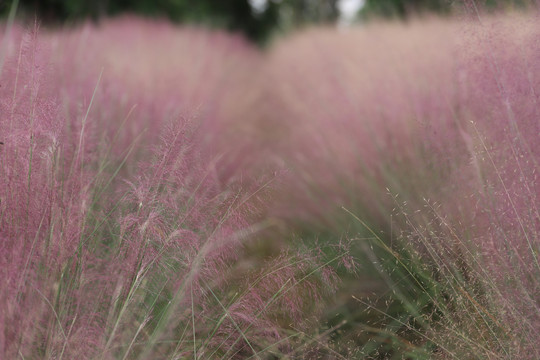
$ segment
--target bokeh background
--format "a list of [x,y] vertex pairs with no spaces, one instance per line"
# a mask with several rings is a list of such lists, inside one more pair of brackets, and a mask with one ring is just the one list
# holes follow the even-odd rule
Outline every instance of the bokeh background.
[[271,35],[309,24],[331,23],[346,24],[375,17],[380,17],[406,19],[419,14],[434,13],[447,15],[462,10],[463,5],[473,5],[493,10],[511,7],[523,7],[531,4],[531,0],[486,0],[473,2],[469,0],[297,0],[231,0],[223,1],[201,0],[194,1],[184,0],[97,0],[93,1],[81,0],[1,0],[0,11],[6,17],[12,4],[19,5],[19,13],[30,20],[36,16],[42,21],[49,24],[71,24],[84,19],[100,20],[106,17],[129,13],[149,17],[166,18],[178,23],[194,23],[241,32],[254,41],[265,42]]

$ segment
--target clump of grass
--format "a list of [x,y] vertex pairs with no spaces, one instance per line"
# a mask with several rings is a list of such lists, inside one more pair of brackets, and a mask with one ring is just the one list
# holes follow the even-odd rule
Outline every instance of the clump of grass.
[[[465,337],[458,342],[454,326],[447,343],[459,344],[456,350],[458,357],[469,350],[485,358],[515,357],[532,359],[538,357],[538,348],[535,340],[538,336],[538,280],[539,222],[537,180],[539,146],[538,135],[540,129],[535,114],[539,111],[535,105],[537,82],[532,75],[538,63],[538,53],[528,50],[534,46],[538,31],[534,18],[517,17],[482,21],[478,26],[477,52],[465,60],[467,72],[463,87],[470,97],[464,103],[459,115],[470,121],[469,126],[461,131],[469,156],[468,172],[472,181],[460,183],[456,201],[463,199],[460,207],[453,205],[449,209],[443,202],[433,217],[446,229],[444,239],[460,248],[461,257],[439,255],[444,259],[449,259],[454,269],[461,267],[461,277],[454,281],[461,287],[453,290],[453,297],[467,304],[454,313]],[[467,318],[476,319],[471,323]]]
[[[339,311],[350,312],[349,332],[367,334],[359,343],[359,356],[402,354],[415,358],[476,356],[480,358],[536,357],[537,290],[538,220],[537,202],[538,132],[536,91],[536,16],[511,15],[481,19],[427,20],[407,24],[378,25],[343,33],[327,29],[313,29],[281,42],[270,55],[267,71],[276,82],[269,85],[267,91],[280,106],[267,114],[288,141],[276,143],[275,150],[290,169],[277,213],[302,232],[335,241],[345,236],[353,238],[365,274],[379,273],[380,285],[361,290],[354,303],[345,300]],[[335,337],[341,345],[354,336],[346,334]],[[378,300],[372,304],[365,293],[376,291]],[[362,221],[354,223],[351,213]]]
[[[14,30],[3,38],[7,45],[1,77],[1,148],[0,227],[2,267],[0,345],[3,357],[44,358],[256,358],[291,353],[303,330],[307,329],[304,310],[318,311],[312,301],[334,290],[336,278],[330,265],[343,257],[326,259],[316,251],[283,250],[278,257],[257,264],[244,250],[244,245],[274,223],[263,218],[265,208],[260,198],[267,191],[269,175],[245,172],[253,175],[246,179],[240,169],[224,170],[219,161],[226,156],[223,145],[214,148],[212,141],[219,138],[220,116],[212,107],[219,89],[229,83],[227,69],[207,44],[218,44],[217,52],[251,51],[235,37],[191,29],[180,31],[159,23],[143,24],[131,19],[109,23],[102,29],[87,27],[67,33]],[[157,59],[142,59],[127,76],[109,65],[110,60],[123,61],[112,50],[88,54],[89,49],[114,48],[123,39],[125,46],[178,46],[180,53],[188,46],[201,45],[195,65],[209,78],[200,84],[209,88],[192,89],[192,83],[181,82],[192,71],[178,67],[178,73],[159,74],[158,67],[144,68]],[[142,29],[139,40],[131,38],[134,29]],[[79,57],[89,56],[85,65],[76,64]],[[164,44],[152,44],[157,32]],[[153,79],[174,80],[165,85]],[[90,48],[80,49],[82,39]],[[131,77],[140,70],[141,79]],[[105,39],[114,33],[119,39]],[[184,105],[174,108],[176,99]]]

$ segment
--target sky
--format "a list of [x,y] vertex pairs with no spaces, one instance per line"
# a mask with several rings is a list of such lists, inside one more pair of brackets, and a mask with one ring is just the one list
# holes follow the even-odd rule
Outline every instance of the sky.
[[338,8],[340,12],[340,24],[350,24],[354,20],[355,16],[359,10],[364,6],[365,0],[338,0]]

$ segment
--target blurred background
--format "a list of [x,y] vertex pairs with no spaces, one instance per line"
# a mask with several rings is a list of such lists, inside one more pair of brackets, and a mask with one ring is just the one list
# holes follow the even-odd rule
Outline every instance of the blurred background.
[[479,7],[495,8],[527,5],[530,0],[368,0],[228,0],[224,1],[206,0],[97,0],[93,1],[83,0],[0,0],[0,15],[7,16],[13,4],[18,5],[18,15],[28,19],[34,19],[36,15],[41,21],[51,25],[73,24],[82,19],[90,19],[97,21],[106,16],[115,16],[127,13],[153,17],[167,18],[174,22],[183,23],[194,23],[212,27],[224,28],[233,31],[243,33],[252,40],[263,44],[272,35],[307,25],[324,23],[346,25],[376,17],[386,17],[406,19],[419,14],[431,13],[446,14],[457,11],[461,4]]

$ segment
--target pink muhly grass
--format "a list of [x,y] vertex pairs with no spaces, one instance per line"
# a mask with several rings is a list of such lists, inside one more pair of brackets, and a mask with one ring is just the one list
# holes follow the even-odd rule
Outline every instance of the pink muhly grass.
[[[414,251],[436,268],[435,283],[442,284],[447,297],[438,305],[445,316],[430,334],[441,347],[441,355],[457,358],[473,353],[486,358],[511,357],[533,359],[538,356],[537,338],[539,333],[538,278],[540,271],[538,260],[539,242],[538,181],[537,176],[539,151],[536,89],[538,85],[534,75],[538,53],[536,49],[537,26],[535,17],[513,16],[483,19],[482,23],[467,23],[468,34],[460,42],[459,49],[464,49],[458,58],[459,93],[454,106],[459,130],[451,134],[428,134],[427,139],[437,147],[429,146],[435,159],[448,160],[447,180],[441,183],[448,190],[430,194],[422,212],[413,214],[401,207],[408,227],[406,241],[417,247]],[[446,137],[447,145],[438,141],[441,135]],[[447,300],[453,310],[447,308]]]
[[[280,42],[271,51],[263,72],[265,93],[276,106],[269,108],[261,120],[272,123],[278,136],[266,131],[262,137],[273,136],[286,140],[273,142],[275,162],[290,169],[273,213],[300,228],[333,228],[338,233],[343,230],[344,206],[368,224],[387,230],[382,237],[398,237],[405,241],[404,267],[428,278],[429,287],[421,296],[439,308],[444,318],[427,324],[423,339],[441,346],[440,353],[457,359],[472,353],[489,358],[500,356],[536,358],[538,350],[533,341],[538,337],[538,159],[539,127],[536,96],[537,18],[509,15],[505,17],[486,18],[482,25],[460,20],[426,20],[409,24],[378,25],[342,33],[327,29],[312,29]],[[396,206],[399,215],[389,217]],[[395,264],[396,252],[388,254]],[[397,202],[388,193],[399,196]]]
[[[539,244],[538,180],[539,136],[540,131],[537,113],[537,80],[533,75],[538,62],[536,15],[530,16],[487,18],[480,23],[465,23],[458,42],[455,70],[458,81],[452,84],[460,91],[449,92],[447,122],[443,114],[432,120],[431,125],[419,133],[425,161],[434,165],[445,177],[432,179],[440,188],[425,187],[416,198],[394,190],[397,213],[392,227],[402,244],[387,254],[405,269],[405,273],[418,277],[407,281],[411,288],[419,287],[418,299],[422,298],[436,307],[436,311],[420,315],[423,306],[413,297],[409,305],[412,309],[416,300],[419,308],[409,314],[425,328],[421,338],[435,344],[437,357],[458,359],[472,355],[484,358],[518,358],[533,359],[538,357],[537,337],[539,333],[538,280],[540,273],[538,260]],[[401,181],[416,182],[418,178],[412,177]],[[380,271],[396,271],[391,267],[384,269]]]
[[[292,210],[297,211],[290,217],[307,219],[316,217],[320,223],[344,216],[340,206],[357,207],[357,199],[370,209],[364,214],[374,221],[384,222],[393,205],[385,200],[387,188],[403,193],[414,193],[429,185],[427,179],[434,171],[423,164],[418,136],[429,124],[432,118],[444,117],[443,122],[451,120],[451,113],[445,99],[452,96],[452,46],[447,40],[451,35],[451,23],[432,20],[407,26],[399,24],[372,25],[366,28],[343,31],[328,29],[311,29],[282,41],[270,52],[265,74],[270,80],[266,82],[271,99],[278,105],[269,109],[268,120],[275,124],[275,128],[283,130],[280,136],[286,139],[275,143],[274,152],[291,170],[286,186],[291,186],[277,212],[283,215]],[[288,201],[303,203],[302,207],[290,207]],[[417,182],[396,181],[401,178],[412,178]],[[415,56],[419,51],[430,52],[421,57]],[[408,57],[416,61],[404,61]],[[421,182],[423,174],[427,181]]]
[[[76,255],[81,256],[80,245],[91,203],[91,177],[85,164],[93,163],[91,136],[80,127],[74,136],[69,127],[80,121],[84,124],[87,118],[65,120],[61,110],[60,93],[54,82],[44,45],[35,29],[20,36],[20,30],[14,31],[11,39],[6,39],[15,50],[8,55],[1,74],[2,108],[1,131],[4,137],[1,151],[2,161],[2,185],[0,189],[1,208],[2,266],[2,311],[1,347],[5,357],[26,356],[49,356],[62,353],[69,336],[75,338],[84,334],[75,325],[77,318],[70,307],[77,305],[77,299],[64,298],[62,294],[70,293],[73,288],[60,288],[59,279],[68,273],[74,274],[78,272],[72,261]],[[86,343],[81,343],[80,351],[87,351]],[[64,300],[68,302],[64,308],[58,305]]]
[[[240,356],[236,354],[252,355],[281,339],[283,330],[275,318],[294,318],[300,323],[302,310],[306,305],[306,294],[311,294],[307,303],[311,303],[322,287],[332,286],[337,280],[328,273],[330,264],[324,264],[315,272],[308,271],[320,260],[302,251],[297,255],[303,260],[295,261],[293,255],[283,257],[284,266],[275,271],[271,265],[262,266],[260,275],[250,275],[247,280],[239,281],[235,264],[242,253],[244,241],[260,228],[269,225],[252,223],[258,210],[251,207],[250,198],[258,189],[244,189],[233,183],[224,187],[216,176],[213,161],[209,161],[199,152],[197,138],[191,135],[193,123],[187,122],[174,125],[165,131],[162,145],[155,150],[155,157],[150,163],[143,165],[140,171],[143,175],[130,184],[131,190],[126,200],[128,213],[122,222],[121,237],[129,241],[129,246],[123,247],[123,258],[129,273],[137,273],[138,281],[150,278],[153,287],[163,285],[160,291],[169,299],[161,319],[149,320],[153,331],[148,336],[149,346],[142,350],[143,356],[174,348],[192,356]],[[173,347],[165,344],[158,345],[163,338],[177,340]],[[312,282],[316,272],[325,274],[321,282]],[[286,351],[286,341],[276,349]],[[140,296],[145,296],[142,288]]]
[[475,27],[478,38],[466,44],[475,48],[464,62],[463,90],[467,96],[461,104],[460,115],[471,122],[462,131],[470,161],[469,169],[462,169],[471,173],[471,182],[462,184],[459,195],[464,194],[464,206],[458,212],[464,228],[457,228],[457,235],[467,240],[468,245],[478,257],[470,264],[477,272],[482,288],[486,293],[486,312],[494,314],[500,324],[492,328],[504,330],[498,339],[488,338],[486,357],[490,358],[499,354],[506,356],[533,359],[539,355],[536,340],[540,333],[540,309],[538,305],[538,279],[540,275],[539,251],[540,215],[538,205],[538,162],[540,151],[537,93],[539,84],[534,74],[539,62],[537,45],[538,29],[536,16],[527,17],[515,16],[504,18],[487,19]]
[[[219,139],[220,111],[214,104],[227,107],[219,92],[233,81],[227,71],[239,67],[236,55],[222,68],[223,57],[216,54],[251,52],[239,38],[194,29],[178,30],[166,25],[130,19],[111,22],[99,30],[88,26],[72,32],[24,32],[18,29],[12,33],[1,77],[1,133],[0,238],[0,260],[2,264],[0,346],[3,357],[84,358],[151,358],[168,354],[173,357],[214,356],[233,357],[256,356],[270,349],[276,354],[290,351],[293,337],[287,324],[292,319],[303,325],[302,312],[313,307],[313,301],[334,290],[336,278],[330,265],[339,259],[324,260],[322,255],[303,250],[286,252],[278,259],[258,265],[245,259],[244,244],[274,222],[263,221],[265,192],[272,176],[228,166],[235,151],[227,152],[226,141]],[[179,71],[173,75],[159,73],[153,57],[141,59],[125,75],[110,62],[129,63],[115,55],[115,48],[121,44],[132,50],[142,44],[159,52],[176,48],[166,67]],[[175,60],[190,62],[184,51],[193,44],[200,47],[196,57],[205,59],[196,75],[176,64]],[[164,42],[153,44],[156,33]],[[195,79],[201,86],[191,93]],[[187,117],[179,115],[194,112],[200,115]],[[88,48],[80,48],[83,39]]]

